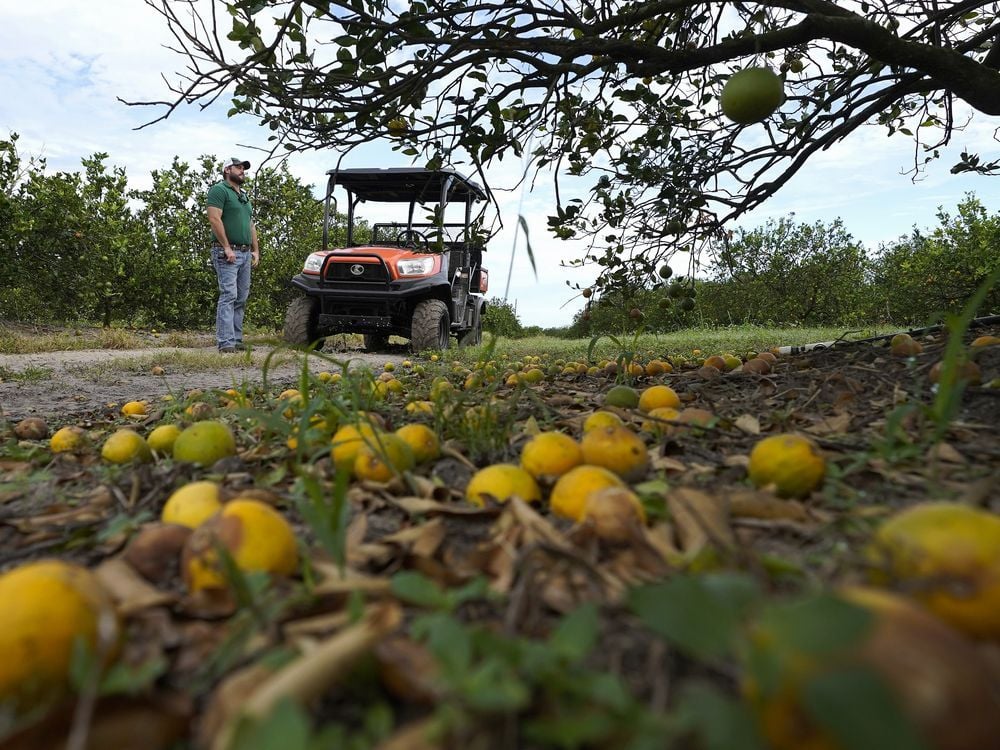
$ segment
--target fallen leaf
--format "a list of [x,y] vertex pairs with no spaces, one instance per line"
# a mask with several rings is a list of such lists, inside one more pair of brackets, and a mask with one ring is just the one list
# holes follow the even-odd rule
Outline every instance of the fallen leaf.
[[927,460],[932,462],[937,461],[961,465],[968,463],[967,459],[950,444],[945,442],[941,442],[931,446],[927,452],[926,456]]
[[742,414],[734,420],[734,426],[747,434],[755,435],[759,435],[761,431],[760,423],[758,418],[750,414]]
[[843,412],[833,416],[820,418],[813,424],[804,428],[804,431],[819,436],[835,434],[844,434],[849,431],[852,418],[850,414]]
[[128,563],[119,556],[104,561],[93,570],[95,574],[115,602],[116,608],[121,616],[126,618],[141,610],[175,603],[178,597],[173,593],[161,591],[153,586]]
[[667,506],[675,525],[678,538],[685,555],[692,555],[709,545],[730,548],[734,545],[733,533],[728,521],[728,512],[722,499],[697,489],[681,487],[673,490],[667,494]]

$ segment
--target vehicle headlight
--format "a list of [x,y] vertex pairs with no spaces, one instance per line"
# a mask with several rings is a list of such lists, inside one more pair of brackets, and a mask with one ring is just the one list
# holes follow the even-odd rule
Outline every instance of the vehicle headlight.
[[306,258],[303,268],[303,272],[310,273],[319,273],[322,267],[326,255],[319,253],[312,253]]
[[410,276],[423,275],[432,271],[435,265],[433,257],[423,257],[425,258],[401,260],[397,262],[397,269],[400,275],[405,276]]

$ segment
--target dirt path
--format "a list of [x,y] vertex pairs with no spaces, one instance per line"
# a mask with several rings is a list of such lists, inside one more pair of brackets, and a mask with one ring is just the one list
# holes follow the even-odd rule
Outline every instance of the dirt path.
[[[188,371],[170,363],[178,353],[205,354],[213,351],[205,348],[155,348],[124,350],[85,350],[0,355],[0,417],[16,421],[28,416],[53,418],[90,413],[112,402],[121,403],[130,400],[157,399],[169,393],[179,394],[194,388],[227,388],[244,383],[261,383],[263,378],[263,366],[271,347],[258,346],[250,356],[231,355],[232,364],[219,369]],[[328,353],[339,360],[349,359],[351,368],[366,364],[380,368],[384,362],[399,362],[407,357],[402,351],[374,354],[353,350]],[[295,357],[290,362],[285,352],[280,363],[268,365],[267,381],[282,384],[293,382],[301,373],[301,358]],[[335,363],[312,357],[309,368],[314,372],[337,369]],[[158,358],[164,359],[164,374],[155,376],[151,371]]]

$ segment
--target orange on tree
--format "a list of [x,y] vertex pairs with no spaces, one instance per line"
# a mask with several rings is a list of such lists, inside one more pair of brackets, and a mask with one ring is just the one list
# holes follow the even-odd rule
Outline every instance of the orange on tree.
[[610,487],[626,487],[625,482],[616,474],[600,466],[584,464],[576,467],[560,477],[552,489],[549,499],[550,509],[557,515],[575,521],[581,521],[589,496],[594,492]]
[[585,433],[581,441],[584,463],[606,468],[628,481],[633,481],[641,478],[647,473],[649,466],[649,456],[645,443],[636,433],[624,426],[610,426],[591,430]]
[[502,463],[491,465],[478,470],[469,481],[465,493],[467,500],[474,505],[483,506],[487,497],[491,497],[502,503],[516,496],[527,502],[536,502],[541,500],[541,491],[533,476],[522,468],[511,464]]
[[521,466],[537,480],[552,481],[583,462],[583,454],[580,445],[572,437],[560,432],[551,431],[540,433],[534,436],[523,446],[521,454]]
[[782,497],[803,498],[820,486],[825,475],[825,461],[814,442],[803,436],[792,434],[778,434],[759,440],[751,451],[749,465],[749,478],[756,487],[774,486],[777,494]]
[[43,560],[20,565],[0,575],[0,687],[0,715],[9,710],[15,715],[26,712],[62,695],[69,686],[70,668],[76,643],[107,662],[115,650],[119,633],[118,622],[113,603],[96,576],[82,566],[55,560]]
[[782,79],[767,67],[750,67],[733,74],[725,84],[720,96],[720,104],[723,114],[732,121],[741,124],[750,124],[767,119],[780,105],[784,97]]
[[881,524],[874,535],[867,553],[872,581],[898,587],[956,628],[975,637],[1000,641],[1000,515],[958,503],[930,502],[916,505],[899,512]]
[[286,576],[292,575],[298,568],[298,549],[296,537],[290,525],[280,512],[266,503],[257,500],[236,498],[225,504],[221,511],[197,528],[187,541],[182,556],[182,570],[187,587],[193,592],[209,589],[224,589],[227,585],[224,569],[218,553],[219,545],[227,551],[236,567],[245,572],[263,572]]

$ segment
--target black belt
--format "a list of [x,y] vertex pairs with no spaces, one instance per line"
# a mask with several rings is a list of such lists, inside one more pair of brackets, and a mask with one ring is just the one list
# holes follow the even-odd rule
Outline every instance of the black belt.
[[[230,243],[230,248],[238,250],[251,250],[252,246],[248,244],[238,244]],[[211,247],[220,248],[224,247],[219,244],[213,244]]]

